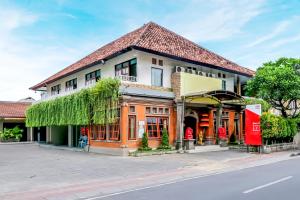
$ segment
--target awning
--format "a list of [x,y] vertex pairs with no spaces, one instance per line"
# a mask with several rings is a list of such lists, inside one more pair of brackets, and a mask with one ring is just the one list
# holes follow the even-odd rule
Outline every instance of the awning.
[[223,90],[215,90],[215,91],[192,93],[183,96],[184,101],[187,103],[193,103],[211,105],[225,104],[238,105],[245,105],[245,102],[243,97],[234,92]]

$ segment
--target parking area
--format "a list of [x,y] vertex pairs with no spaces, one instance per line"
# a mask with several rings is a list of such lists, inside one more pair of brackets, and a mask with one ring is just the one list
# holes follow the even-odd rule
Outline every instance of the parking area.
[[35,144],[19,144],[17,145],[0,145],[0,194],[12,194],[29,191],[47,190],[67,187],[74,185],[86,184],[88,185],[94,182],[108,183],[118,180],[143,177],[155,174],[162,174],[177,170],[183,169],[190,166],[206,166],[208,162],[225,160],[229,158],[237,158],[246,157],[249,155],[233,152],[216,152],[197,154],[176,154],[157,156],[135,157],[127,157],[111,156],[81,152],[77,152],[47,148],[42,148]]

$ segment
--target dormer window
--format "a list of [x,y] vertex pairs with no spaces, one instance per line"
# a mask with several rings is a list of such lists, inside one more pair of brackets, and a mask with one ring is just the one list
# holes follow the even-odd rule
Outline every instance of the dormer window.
[[52,87],[51,88],[51,95],[55,95],[59,94],[61,89],[61,85],[59,84],[57,85],[56,85]]
[[68,91],[77,89],[77,78],[70,80],[66,82],[66,85],[65,90]]
[[94,83],[101,79],[101,71],[99,70],[95,70],[97,71],[94,71],[85,75],[86,85],[89,85]]

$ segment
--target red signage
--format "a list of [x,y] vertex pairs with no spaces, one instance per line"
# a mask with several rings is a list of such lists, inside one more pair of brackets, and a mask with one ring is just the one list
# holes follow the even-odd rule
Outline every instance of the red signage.
[[260,126],[261,106],[260,104],[255,104],[257,105],[248,105],[246,106],[245,115],[245,143],[248,145],[262,145],[262,140]]

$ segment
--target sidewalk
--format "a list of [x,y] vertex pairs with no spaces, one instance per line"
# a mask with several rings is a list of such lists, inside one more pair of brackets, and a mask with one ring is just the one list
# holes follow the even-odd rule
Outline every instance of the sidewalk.
[[[31,148],[27,145],[21,148],[26,155],[30,152],[37,155],[26,156],[31,162],[30,166],[25,165],[20,162],[18,166],[28,170],[28,166],[33,168],[30,174],[36,175],[30,178],[27,174],[9,172],[5,175],[1,174],[0,179],[1,186],[0,191],[0,199],[43,199],[56,200],[60,199],[64,200],[85,198],[144,187],[149,187],[160,184],[164,184],[191,178],[205,176],[235,170],[277,162],[289,159],[296,159],[299,157],[290,157],[291,152],[283,152],[265,155],[241,153],[228,151],[222,152],[212,152],[197,154],[176,154],[157,156],[151,156],[135,158],[130,157],[128,158],[112,156],[102,156],[77,152],[70,152],[61,150],[45,149],[34,147]],[[34,165],[34,162],[43,162],[43,164]],[[6,168],[0,165],[1,172]],[[15,164],[19,161],[15,160],[11,163]],[[47,167],[47,169],[39,169],[39,167]],[[15,170],[20,168],[14,167]]]

